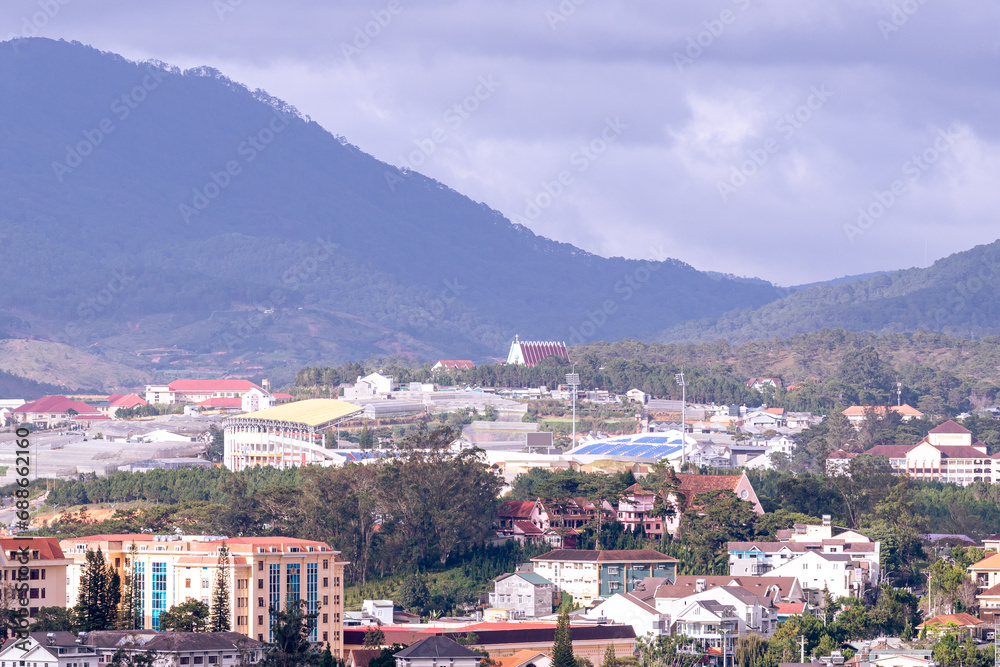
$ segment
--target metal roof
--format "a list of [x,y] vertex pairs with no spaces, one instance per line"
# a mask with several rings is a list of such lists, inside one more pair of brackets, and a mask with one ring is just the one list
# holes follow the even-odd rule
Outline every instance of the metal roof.
[[330,423],[355,414],[361,414],[365,409],[352,404],[332,399],[308,399],[301,401],[288,403],[232,418],[229,421],[248,419],[271,421],[279,421],[303,424],[315,427]]

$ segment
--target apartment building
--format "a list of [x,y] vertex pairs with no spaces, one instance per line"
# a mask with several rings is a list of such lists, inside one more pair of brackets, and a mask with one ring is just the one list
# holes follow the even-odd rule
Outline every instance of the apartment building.
[[67,573],[66,604],[76,599],[88,549],[100,548],[108,562],[125,575],[134,553],[134,570],[137,588],[141,591],[141,612],[144,628],[158,630],[160,613],[191,598],[211,605],[211,593],[218,565],[218,550],[224,543],[230,551],[231,626],[234,631],[261,642],[273,641],[270,610],[283,608],[288,600],[306,602],[307,610],[319,614],[309,637],[313,641],[329,642],[334,656],[343,657],[343,578],[345,563],[338,552],[325,543],[288,537],[261,537],[231,538],[204,536],[125,534],[69,538],[59,542],[64,554],[72,561]]
[[[73,561],[64,556],[57,539],[53,538],[1,538],[0,543],[0,584],[5,586],[17,583],[28,583],[29,618],[36,618],[39,608],[54,606],[65,607],[66,593],[67,569]],[[28,567],[28,580],[22,582],[18,581],[18,570],[22,567]],[[20,554],[27,554],[28,560],[26,564]]]
[[565,592],[570,594],[575,604],[588,605],[598,598],[607,598],[618,593],[630,592],[637,583],[648,577],[676,579],[677,560],[654,550],[594,550],[558,549],[531,559],[536,573],[553,583],[557,593]]

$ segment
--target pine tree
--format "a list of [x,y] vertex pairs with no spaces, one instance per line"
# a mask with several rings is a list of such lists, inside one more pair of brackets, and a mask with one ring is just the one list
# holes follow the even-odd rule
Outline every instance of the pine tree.
[[609,644],[606,649],[601,666],[602,667],[617,667],[617,660],[613,644]]
[[77,627],[82,631],[104,630],[112,628],[115,608],[117,601],[111,603],[115,593],[111,588],[109,569],[99,547],[96,551],[87,549],[86,562],[81,577],[77,604],[74,610]]
[[125,558],[124,576],[121,580],[121,591],[120,600],[117,612],[117,630],[130,630],[137,629],[136,618],[137,607],[136,602],[137,592],[135,588],[135,556],[136,546],[133,541],[129,549],[129,556]]
[[230,613],[230,602],[231,598],[229,577],[230,567],[230,553],[224,541],[218,552],[218,558],[212,597],[210,631],[215,632],[224,632],[231,630]]
[[560,612],[558,619],[557,627],[555,630],[551,667],[576,667],[576,661],[574,657],[569,619],[568,609],[564,606]]

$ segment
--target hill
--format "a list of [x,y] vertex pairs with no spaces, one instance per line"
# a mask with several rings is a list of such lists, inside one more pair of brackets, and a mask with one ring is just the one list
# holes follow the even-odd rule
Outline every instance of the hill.
[[26,38],[0,54],[0,181],[9,195],[0,200],[0,230],[7,260],[0,268],[0,336],[51,340],[99,352],[113,362],[172,374],[291,374],[304,363],[394,353],[406,356],[480,359],[504,355],[512,337],[574,341],[646,336],[689,319],[713,317],[740,306],[760,306],[787,293],[769,283],[702,273],[663,254],[649,261],[603,258],[538,236],[436,181],[380,162],[263,91],[251,91],[207,67],[183,71],[160,63],[137,63],[75,43]]
[[656,339],[666,342],[692,342],[725,338],[732,342],[784,338],[831,328],[879,333],[922,331],[943,333],[954,337],[973,338],[1000,334],[1000,240],[946,257],[926,268],[902,270],[848,283],[818,285],[795,291],[783,298],[756,308],[735,309],[716,318],[707,318],[676,325],[660,333]]
[[51,387],[59,387],[62,392],[86,388],[114,390],[133,389],[150,382],[151,374],[104,357],[100,352],[81,350],[68,345],[47,341],[10,339],[0,341],[0,369],[16,376]]

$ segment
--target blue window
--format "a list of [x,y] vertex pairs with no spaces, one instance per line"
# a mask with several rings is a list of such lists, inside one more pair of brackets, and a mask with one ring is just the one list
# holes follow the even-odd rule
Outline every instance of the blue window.
[[152,565],[152,629],[159,630],[159,619],[161,612],[167,609],[166,601],[167,579],[165,562],[154,562]]
[[[311,563],[307,565],[307,609],[309,613],[314,613],[318,612],[317,581],[317,563]],[[315,618],[311,623],[312,626],[309,637],[309,641],[317,641],[317,624]]]
[[145,563],[136,561],[134,573],[135,579],[134,583],[135,605],[135,613],[139,621],[139,626],[144,628],[144,612],[145,590]]
[[[269,606],[272,611],[280,610],[281,603],[280,596],[280,564],[269,564]],[[269,641],[274,642],[274,633],[272,628],[269,635],[270,637]]]

